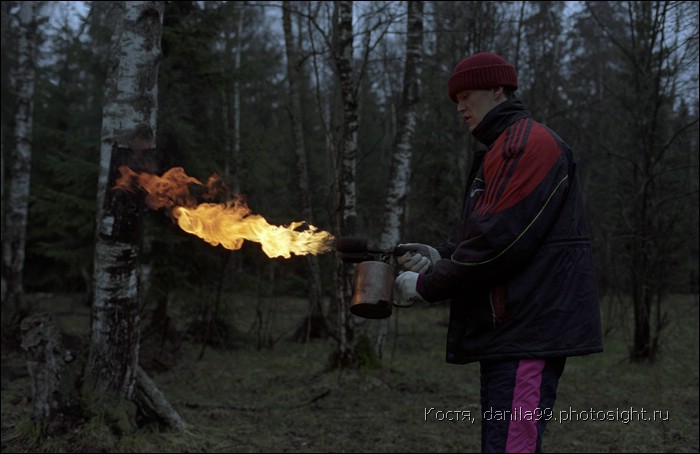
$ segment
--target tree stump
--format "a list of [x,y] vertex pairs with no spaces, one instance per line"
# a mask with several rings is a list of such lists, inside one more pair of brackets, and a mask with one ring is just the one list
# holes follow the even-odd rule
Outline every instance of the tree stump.
[[61,372],[64,361],[60,330],[49,314],[45,313],[37,313],[25,317],[20,324],[21,336],[21,346],[25,353],[31,386],[31,394],[33,406],[32,419],[47,419],[59,406],[59,398],[58,394]]

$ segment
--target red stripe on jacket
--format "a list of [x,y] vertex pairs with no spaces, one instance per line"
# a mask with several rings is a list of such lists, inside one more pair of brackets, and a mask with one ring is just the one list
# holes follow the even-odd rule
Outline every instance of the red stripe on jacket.
[[512,134],[504,134],[493,143],[492,151],[500,151],[487,153],[484,159],[484,176],[486,191],[477,204],[476,210],[482,214],[499,212],[513,206],[528,196],[542,181],[560,156],[559,147],[547,129],[529,119],[524,119],[517,122],[509,128]]

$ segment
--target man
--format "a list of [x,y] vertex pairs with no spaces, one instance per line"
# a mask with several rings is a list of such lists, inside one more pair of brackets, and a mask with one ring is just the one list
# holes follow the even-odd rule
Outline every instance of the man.
[[487,150],[475,158],[465,193],[459,235],[455,244],[441,250],[418,243],[404,244],[415,252],[400,257],[399,261],[406,270],[395,279],[396,305],[406,305],[417,300],[435,302],[449,298],[451,302],[445,361],[457,364],[481,362],[482,452],[539,452],[546,423],[552,417],[557,387],[567,357],[602,352],[601,322],[593,255],[575,162],[570,147],[551,130],[535,121],[514,93],[517,88],[516,69],[499,55],[483,52],[459,61],[448,81],[448,92],[473,136],[487,146]]

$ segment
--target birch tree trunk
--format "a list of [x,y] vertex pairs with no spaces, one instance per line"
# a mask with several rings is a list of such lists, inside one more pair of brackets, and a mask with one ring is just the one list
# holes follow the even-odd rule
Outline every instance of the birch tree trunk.
[[[401,229],[406,209],[406,200],[410,187],[410,169],[412,153],[411,140],[413,136],[417,122],[420,96],[420,82],[423,48],[423,2],[417,1],[408,1],[406,57],[401,106],[397,130],[393,150],[383,217],[383,224],[380,245],[381,250],[388,250],[394,247],[400,240]],[[388,331],[388,319],[380,319],[375,347],[375,351],[378,357],[382,358]]]
[[[10,2],[0,3],[0,49],[3,55],[7,53],[6,49],[9,47],[8,42],[8,34],[10,18]],[[4,201],[5,189],[5,154],[4,141],[0,141],[0,200]],[[0,223],[0,228],[3,232],[1,236],[4,238],[4,205],[0,209],[2,213],[2,223]],[[0,69],[2,78],[4,78],[6,73],[6,68]],[[2,280],[3,288],[4,289],[4,280]],[[1,292],[4,298],[4,290]],[[1,124],[5,124],[3,120]]]
[[233,194],[238,194],[240,190],[240,171],[242,160],[240,146],[240,84],[238,80],[241,63],[241,56],[243,44],[242,34],[245,11],[245,2],[239,2],[232,6],[238,13],[235,26],[235,42],[228,31],[225,37],[225,49],[221,68],[224,72],[228,70],[228,58],[234,53],[234,73],[236,77],[233,83],[232,101],[227,85],[222,85],[221,89],[222,111],[222,120],[224,127],[224,140],[225,168],[224,173],[227,178],[227,186]]
[[114,402],[135,401],[143,413],[168,414],[162,418],[174,428],[181,429],[185,426],[150,381],[143,378],[145,374],[139,368],[140,321],[139,312],[139,277],[140,203],[131,193],[111,190],[120,164],[138,171],[152,170],[156,123],[157,109],[157,79],[164,6],[164,2],[128,1],[112,3],[113,9],[111,22],[114,26],[110,52],[110,72],[105,83],[105,100],[103,108],[102,139],[98,190],[97,225],[94,267],[94,297],[92,309],[92,335],[83,391],[85,397],[108,395],[111,406]]
[[30,184],[32,145],[32,123],[35,81],[35,66],[37,42],[37,23],[38,1],[19,2],[19,31],[17,68],[12,74],[13,83],[16,91],[15,138],[16,147],[11,152],[9,180],[7,199],[2,201],[4,213],[2,239],[2,296],[3,312],[12,310],[16,316],[20,311],[23,298],[23,277]]
[[[283,24],[287,62],[288,82],[291,111],[290,116],[295,154],[297,159],[298,180],[303,220],[314,224],[314,216],[311,201],[307,152],[304,141],[300,86],[302,79],[301,63],[299,59],[292,30],[291,15],[292,1],[283,1]],[[310,283],[309,288],[309,313],[298,329],[295,338],[300,341],[307,341],[313,337],[325,337],[327,333],[326,321],[322,305],[322,294],[320,266],[318,257],[314,255],[306,255],[305,259]]]
[[[0,141],[0,201],[3,201],[0,204],[0,238],[3,242],[5,238],[5,183],[6,179],[5,166],[5,152],[4,141]],[[1,42],[0,44],[3,55],[7,52],[8,42],[10,15],[10,2],[0,3],[0,30]],[[2,271],[0,275],[1,288],[0,292],[2,304],[1,309],[4,315],[5,309],[6,295],[7,285],[4,272],[5,266],[4,258],[1,258]],[[10,308],[8,306],[8,314],[7,319],[3,316],[2,319],[5,320],[10,318],[9,312]],[[6,69],[2,68],[2,76],[4,79]],[[2,245],[2,251],[6,250],[4,242]],[[5,123],[3,118],[2,124]]]
[[[356,229],[356,165],[358,150],[357,132],[358,126],[358,114],[357,91],[353,70],[353,1],[338,1],[334,13],[334,31],[333,54],[337,75],[340,85],[343,108],[343,123],[344,127],[336,178],[338,183],[337,193],[336,230],[338,236],[349,236],[354,234]],[[348,313],[349,302],[352,291],[352,274],[344,265],[342,261],[337,260],[336,279],[336,295],[338,307],[338,317],[339,339],[336,364],[340,366],[351,364],[354,359],[353,330]]]
[[[232,170],[232,188],[235,193],[240,193],[240,170],[242,165],[242,161],[240,139],[240,118],[240,83],[237,77],[234,83],[234,136],[232,156],[233,169]],[[239,14],[237,27],[235,65],[235,73],[239,75],[241,64],[241,56],[243,49],[243,28],[245,12],[244,4],[239,3]]]

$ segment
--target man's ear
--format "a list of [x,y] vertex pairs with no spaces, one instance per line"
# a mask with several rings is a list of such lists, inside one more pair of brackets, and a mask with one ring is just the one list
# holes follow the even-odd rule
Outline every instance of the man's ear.
[[504,89],[503,85],[492,89],[493,97],[494,100],[497,100],[505,96]]

